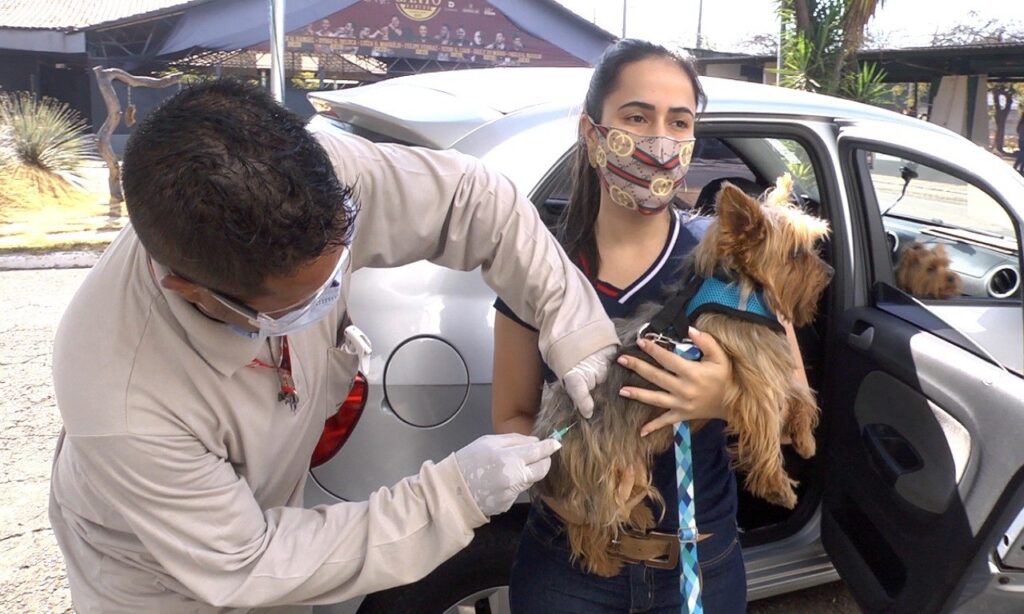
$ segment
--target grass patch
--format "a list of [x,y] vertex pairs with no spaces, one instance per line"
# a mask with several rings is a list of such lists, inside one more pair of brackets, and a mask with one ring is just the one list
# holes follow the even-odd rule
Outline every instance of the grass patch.
[[13,165],[0,169],[0,252],[39,252],[63,250],[73,248],[102,249],[125,224],[126,218],[109,218],[108,194],[82,190],[59,175],[28,166]]

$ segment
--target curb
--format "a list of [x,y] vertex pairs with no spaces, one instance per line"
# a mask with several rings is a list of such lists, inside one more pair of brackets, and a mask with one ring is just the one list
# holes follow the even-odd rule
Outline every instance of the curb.
[[57,252],[36,254],[32,253],[16,253],[0,254],[0,271],[19,270],[92,268],[102,255],[102,251],[73,251],[71,252]]

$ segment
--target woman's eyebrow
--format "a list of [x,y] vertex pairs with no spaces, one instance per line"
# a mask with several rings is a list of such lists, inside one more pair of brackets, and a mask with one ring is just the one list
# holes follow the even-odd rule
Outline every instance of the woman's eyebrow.
[[[649,111],[655,111],[656,109],[655,105],[643,101],[633,100],[620,105],[619,110],[629,107],[634,107]],[[669,113],[675,114],[682,113],[687,113],[691,115],[696,115],[688,106],[682,106],[680,107],[673,107],[669,108]]]
[[655,111],[655,105],[645,102],[639,101],[630,101],[623,104],[619,107],[619,110],[623,109],[627,107],[636,107],[644,110]]

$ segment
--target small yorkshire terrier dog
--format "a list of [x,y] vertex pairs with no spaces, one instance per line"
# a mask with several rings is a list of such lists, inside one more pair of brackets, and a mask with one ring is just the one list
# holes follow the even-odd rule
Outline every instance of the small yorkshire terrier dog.
[[901,250],[895,271],[897,286],[914,297],[929,299],[943,299],[959,296],[962,292],[962,280],[958,274],[950,268],[951,261],[943,244],[937,244],[930,251],[924,244],[914,241]]
[[[658,514],[671,513],[650,480],[653,457],[667,450],[673,441],[673,428],[662,428],[641,439],[640,428],[664,411],[618,395],[623,386],[648,387],[653,385],[629,370],[613,364],[607,380],[593,391],[595,411],[591,420],[581,420],[565,433],[561,452],[553,457],[551,470],[534,490],[561,516],[566,526],[573,556],[589,572],[603,577],[618,574],[624,561],[608,550],[612,540],[627,529],[646,531],[656,526],[655,511],[643,501],[652,500]],[[781,437],[787,434],[799,454],[806,458],[815,454],[814,432],[819,414],[812,391],[793,377],[797,366],[784,333],[763,324],[719,313],[702,313],[693,326],[713,336],[733,362],[725,398],[728,433],[737,437],[730,451],[735,468],[746,473],[745,487],[757,496],[792,509],[796,504],[795,483],[784,471]],[[789,203],[792,179],[786,174],[763,202],[726,183],[717,196],[717,217],[684,266],[683,281],[693,272],[705,278],[724,273],[738,286],[742,301],[759,290],[774,315],[799,327],[812,321],[820,298],[833,272],[817,253],[817,243],[828,234],[828,224]],[[570,399],[558,384],[546,389],[534,434],[542,437],[572,424],[578,417]],[[651,362],[649,356],[637,347],[637,332],[663,308],[653,303],[641,307],[633,318],[617,322],[623,352]],[[693,421],[690,428],[699,429],[703,421]],[[668,290],[671,297],[685,282]]]

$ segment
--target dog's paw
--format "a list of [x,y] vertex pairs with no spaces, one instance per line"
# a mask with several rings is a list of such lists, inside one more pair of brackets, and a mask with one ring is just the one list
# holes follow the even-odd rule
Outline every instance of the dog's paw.
[[789,509],[795,508],[797,501],[797,497],[792,488],[785,491],[769,493],[766,498],[771,503]]
[[777,505],[791,509],[795,507],[797,500],[795,489],[798,483],[787,475],[782,469],[770,472],[755,470],[748,474],[744,484],[747,490],[756,496]]
[[609,557],[605,557],[599,561],[590,561],[587,567],[589,572],[595,575],[603,577],[614,577],[619,574],[623,566],[623,562]]
[[646,504],[640,503],[633,507],[629,514],[629,525],[637,529],[645,531],[654,528],[655,524],[654,514]]
[[798,395],[788,408],[783,427],[794,448],[802,458],[811,458],[816,452],[816,443],[814,435],[814,430],[818,422],[818,409],[808,391]]
[[788,430],[788,434],[797,453],[803,458],[807,459],[813,457],[816,452],[816,441],[812,432],[806,429],[800,429],[792,428]]

